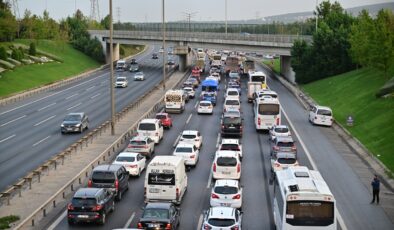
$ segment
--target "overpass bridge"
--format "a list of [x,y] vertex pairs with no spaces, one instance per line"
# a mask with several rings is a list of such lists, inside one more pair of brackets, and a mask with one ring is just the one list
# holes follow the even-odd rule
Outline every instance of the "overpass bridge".
[[[185,68],[188,63],[186,63],[189,47],[198,47],[220,49],[226,49],[250,52],[257,52],[280,55],[281,61],[281,73],[289,80],[293,82],[296,80],[290,64],[290,50],[295,40],[302,39],[311,42],[312,40],[311,36],[258,34],[226,33],[191,32],[167,31],[165,35],[167,44],[174,47],[174,54],[179,56],[181,70]],[[161,31],[132,31],[114,30],[113,34],[114,54],[115,60],[119,59],[119,44],[132,44],[155,45],[161,46],[163,38]],[[109,30],[89,30],[91,37],[97,37],[102,43],[109,63]]]

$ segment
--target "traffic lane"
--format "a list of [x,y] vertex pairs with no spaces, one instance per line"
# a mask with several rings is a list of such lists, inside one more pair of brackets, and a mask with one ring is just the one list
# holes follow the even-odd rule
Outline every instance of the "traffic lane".
[[337,207],[348,229],[374,229],[378,227],[380,229],[390,229],[393,225],[385,213],[382,208],[369,205],[371,195],[367,188],[362,183],[359,178],[338,152],[337,148],[327,137],[327,128],[314,126],[310,125],[307,119],[307,113],[300,104],[288,90],[277,81],[271,80],[268,84],[274,90],[278,92],[282,106],[288,114],[290,119],[301,136],[320,172],[329,186],[337,201]]

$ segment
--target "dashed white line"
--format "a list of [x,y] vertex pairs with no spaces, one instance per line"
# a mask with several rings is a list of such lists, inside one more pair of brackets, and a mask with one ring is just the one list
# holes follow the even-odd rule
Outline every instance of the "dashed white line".
[[65,211],[48,227],[48,230],[54,230],[66,216],[67,215],[67,211]]
[[220,140],[220,133],[218,133],[217,138],[216,144],[216,148],[220,147],[219,146]]
[[50,104],[39,109],[36,111],[40,111],[45,109],[56,104],[57,103],[54,103]]
[[89,98],[93,99],[98,96],[102,94],[101,93],[97,93],[99,94],[94,95],[91,97]]
[[55,115],[52,116],[40,122],[35,124],[34,126],[37,126],[57,116]]
[[15,134],[14,134],[10,136],[1,140],[0,139],[0,143],[1,143],[16,136]]
[[124,227],[124,229],[129,228],[132,221],[135,216],[135,212],[133,212],[131,216],[126,223]]
[[65,98],[67,100],[78,95],[78,93],[74,94]]
[[197,230],[200,230],[201,228],[202,223],[203,219],[203,214],[200,214],[199,221],[198,220]]
[[88,91],[96,87],[94,86],[92,86],[86,89],[86,91]]
[[176,145],[178,142],[180,138],[180,134],[175,141],[173,145],[174,149],[176,146]]
[[211,168],[208,180],[207,187],[206,186],[207,189],[210,188],[212,181],[212,165]]
[[77,107],[82,104],[81,102],[71,107],[67,108],[67,110],[70,110],[76,107]]
[[50,138],[52,136],[48,136],[46,137],[41,140],[37,142],[32,145],[33,147],[37,145]]
[[1,125],[0,126],[1,127],[2,127],[8,124],[23,118],[27,116],[25,115],[22,116],[17,118],[16,118]]
[[197,101],[194,107],[195,108],[197,108],[199,102]]
[[190,121],[192,116],[192,115],[193,114],[190,114],[186,122],[187,125]]

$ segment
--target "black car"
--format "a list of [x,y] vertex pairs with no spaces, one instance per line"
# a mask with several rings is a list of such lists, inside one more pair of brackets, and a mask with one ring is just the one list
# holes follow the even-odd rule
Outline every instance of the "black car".
[[243,127],[243,118],[238,114],[225,112],[223,115],[221,123],[221,135],[224,136],[230,136],[228,135],[242,137]]
[[62,134],[72,132],[78,132],[82,133],[86,128],[87,130],[89,125],[89,121],[88,117],[85,113],[81,112],[79,113],[70,113],[65,116],[61,125],[61,132]]
[[138,226],[139,229],[170,229],[172,230],[177,229],[180,223],[180,209],[176,207],[173,203],[166,203],[154,202],[152,203],[147,203],[144,209],[142,216],[139,221]]
[[123,193],[128,190],[128,186],[129,174],[126,170],[123,165],[109,164],[105,164],[103,165],[99,165],[94,168],[90,176],[88,183],[88,187],[97,188],[107,188],[112,191],[115,195],[117,200],[121,200]]
[[91,222],[98,223],[104,225],[106,221],[106,216],[109,212],[113,212],[115,208],[114,196],[112,192],[106,189],[100,188],[80,188],[74,195],[71,201],[67,206],[67,213],[68,223],[72,225],[79,222]]
[[153,53],[152,55],[152,59],[158,59],[158,54],[157,53]]

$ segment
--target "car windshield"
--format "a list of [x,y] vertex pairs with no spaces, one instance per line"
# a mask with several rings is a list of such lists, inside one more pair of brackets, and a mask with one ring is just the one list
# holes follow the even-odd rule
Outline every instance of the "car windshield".
[[294,158],[278,158],[277,161],[278,163],[283,164],[294,164],[296,163],[296,159]]
[[154,131],[156,129],[155,124],[149,123],[141,123],[140,122],[139,127],[138,129],[141,130]]
[[214,192],[220,194],[236,194],[238,192],[238,188],[237,187],[227,186],[217,186],[214,188]]
[[218,157],[217,160],[217,165],[220,166],[235,166],[237,165],[237,161],[236,158],[232,157]]
[[241,118],[239,117],[224,117],[223,120],[223,124],[227,125],[228,124],[240,124],[241,122]]
[[117,162],[133,162],[135,161],[135,157],[129,156],[118,156],[116,159]]
[[225,103],[225,105],[239,105],[240,104],[238,100],[226,100]]
[[92,181],[95,183],[113,183],[115,180],[115,176],[113,172],[99,171],[94,171],[92,177]]
[[144,145],[147,143],[145,141],[141,140],[131,140],[130,143],[130,145]]
[[194,150],[190,147],[177,147],[175,151],[175,152],[188,153],[192,153],[193,151]]
[[200,106],[210,106],[211,104],[210,103],[202,102],[201,101]]
[[238,91],[237,91],[231,90],[233,91],[230,91],[229,90],[228,95],[235,96],[233,95],[238,96]]
[[208,224],[209,224],[216,227],[227,227],[231,226],[235,224],[235,221],[232,219],[213,218],[211,218],[208,220]]
[[236,144],[222,144],[220,150],[229,150],[238,151],[240,150],[238,145]]
[[292,142],[278,142],[277,145],[279,147],[291,147],[295,144]]
[[283,127],[277,127],[273,130],[277,133],[286,133],[290,130],[286,127],[287,128]]
[[123,78],[117,78],[118,79],[115,81],[119,82],[123,82],[127,80]]
[[148,208],[150,209],[145,209],[143,214],[142,218],[151,218],[168,219],[169,217],[169,211],[166,209]]
[[81,116],[79,115],[67,115],[64,119],[64,121],[79,121],[81,120]]
[[142,72],[138,72],[134,74],[138,76],[140,76],[144,74]]
[[96,205],[97,202],[95,198],[79,198],[77,197],[72,199],[72,205],[75,206],[79,207],[82,206],[92,206]]
[[156,115],[156,119],[166,119],[166,115],[165,115],[159,114],[161,115]]
[[319,109],[317,113],[319,115],[331,116],[332,115],[331,111],[322,109]]

